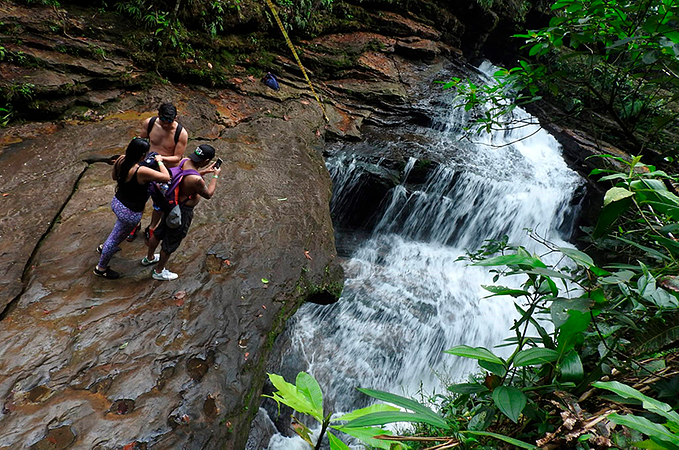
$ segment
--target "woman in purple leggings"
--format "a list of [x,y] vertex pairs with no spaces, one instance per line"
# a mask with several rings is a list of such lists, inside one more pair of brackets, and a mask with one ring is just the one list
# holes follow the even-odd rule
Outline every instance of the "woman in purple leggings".
[[[120,277],[119,273],[109,268],[108,263],[120,244],[140,220],[148,197],[148,184],[152,181],[169,182],[171,177],[163,162],[163,156],[155,155],[155,160],[158,164],[159,171],[139,164],[145,157],[149,149],[149,144],[145,139],[135,138],[129,144],[124,155],[119,158],[114,165],[112,177],[117,181],[116,193],[111,203],[111,207],[117,218],[114,228],[104,243],[97,248],[101,255],[99,262],[94,269],[94,274],[110,279],[116,279]],[[147,261],[151,264],[158,261]]]

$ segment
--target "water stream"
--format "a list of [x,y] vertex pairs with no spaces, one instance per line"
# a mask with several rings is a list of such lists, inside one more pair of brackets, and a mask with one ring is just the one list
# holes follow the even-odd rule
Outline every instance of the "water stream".
[[[367,399],[355,390],[357,386],[374,388],[410,395],[422,390],[427,393],[441,390],[442,381],[459,380],[478,368],[475,362],[441,353],[446,349],[459,344],[492,348],[508,336],[516,311],[510,298],[484,298],[488,293],[480,287],[492,283],[493,274],[484,268],[468,266],[456,259],[467,250],[475,250],[487,239],[508,235],[510,241],[538,250],[524,229],[529,228],[558,245],[567,245],[578,207],[572,206],[574,194],[583,180],[566,166],[555,139],[535,125],[474,137],[474,142],[461,139],[467,116],[462,108],[451,108],[444,120],[445,126],[434,149],[446,162],[435,169],[424,186],[409,187],[407,176],[416,158],[411,159],[399,186],[393,189],[387,206],[373,234],[345,264],[346,284],[341,300],[332,306],[304,305],[287,326],[291,345],[282,361],[303,361],[304,369],[316,377],[335,411],[346,411],[366,404]],[[328,159],[327,164],[336,186],[335,203],[343,201],[342,190],[352,191],[356,176],[351,154]],[[270,445],[271,450],[294,448],[294,441],[277,435]],[[517,111],[527,122],[532,119],[526,112]]]

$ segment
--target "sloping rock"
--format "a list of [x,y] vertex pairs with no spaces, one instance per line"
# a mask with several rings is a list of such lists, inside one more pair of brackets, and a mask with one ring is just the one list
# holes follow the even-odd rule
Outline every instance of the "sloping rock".
[[[278,103],[258,97],[247,98],[225,91],[210,95],[185,89],[167,88],[141,96],[122,96],[119,106],[122,112],[88,124],[67,123],[51,136],[21,136],[21,142],[4,146],[0,158],[4,217],[0,223],[2,284],[3,318],[0,322],[0,424],[0,448],[94,448],[98,449],[145,448],[242,448],[257,407],[268,353],[285,320],[305,300],[336,298],[341,287],[341,271],[335,263],[335,248],[329,213],[330,181],[321,156],[323,119],[316,105]],[[147,113],[140,106],[151,107],[160,99],[172,99],[182,112],[181,120],[194,135],[213,133],[212,143],[225,161],[216,196],[199,204],[189,235],[168,265],[181,276],[174,282],[152,281],[149,269],[138,264],[146,249],[141,240],[124,244],[111,264],[125,276],[116,282],[95,277],[91,272],[98,259],[95,247],[104,240],[115,220],[108,205],[114,192],[109,165],[99,163],[88,165],[81,160],[99,160],[121,152]],[[215,124],[220,103],[231,97],[234,117],[247,117],[234,127]]]

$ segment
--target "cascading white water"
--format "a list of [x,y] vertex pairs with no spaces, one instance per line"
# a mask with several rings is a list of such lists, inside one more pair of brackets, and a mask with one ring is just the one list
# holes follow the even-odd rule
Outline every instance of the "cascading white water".
[[[292,345],[288,351],[306,362],[306,370],[317,378],[335,411],[364,406],[366,399],[353,388],[368,387],[411,395],[421,389],[428,393],[435,391],[443,380],[459,380],[478,368],[475,362],[441,353],[446,349],[459,344],[492,348],[509,335],[516,312],[511,299],[497,297],[483,298],[488,294],[480,286],[492,284],[492,275],[486,268],[467,266],[456,259],[468,250],[476,250],[484,240],[508,235],[510,242],[536,248],[524,229],[530,228],[556,244],[566,246],[562,239],[572,231],[573,213],[570,203],[575,191],[582,182],[579,176],[566,166],[556,140],[535,125],[478,136],[479,143],[461,140],[463,125],[468,118],[461,108],[452,108],[443,136],[435,150],[440,155],[447,155],[450,162],[439,166],[420,190],[408,191],[403,183],[392,191],[391,199],[371,238],[362,245],[345,265],[346,281],[342,298],[332,306],[304,305],[289,324]],[[335,195],[351,191],[356,178],[349,158],[327,161],[337,187]],[[272,440],[270,450],[290,448],[280,440]],[[517,109],[515,113],[528,122],[532,119],[528,114]],[[413,163],[411,159],[405,177]]]

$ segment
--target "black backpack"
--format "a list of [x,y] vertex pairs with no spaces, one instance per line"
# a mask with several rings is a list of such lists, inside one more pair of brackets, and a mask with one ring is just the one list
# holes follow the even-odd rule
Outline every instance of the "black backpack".
[[[153,116],[149,122],[147,129],[147,134],[150,139],[150,133],[154,126],[155,122],[158,118],[157,116]],[[175,134],[174,139],[175,144],[177,144],[180,136],[183,129],[182,125],[178,123],[177,126]]]

